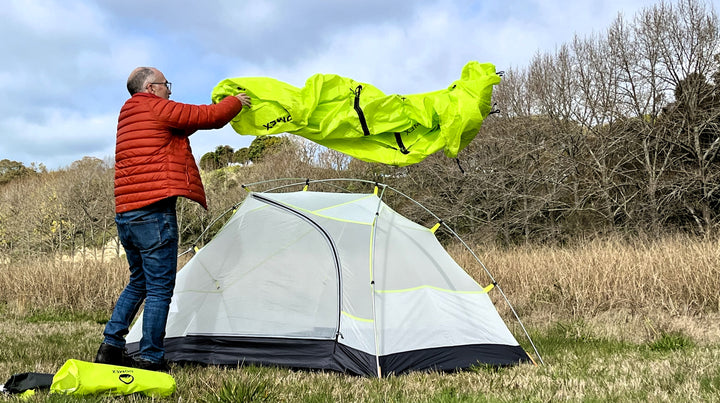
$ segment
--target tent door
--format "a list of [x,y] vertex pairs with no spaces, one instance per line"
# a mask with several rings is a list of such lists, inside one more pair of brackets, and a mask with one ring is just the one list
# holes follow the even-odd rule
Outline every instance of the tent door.
[[341,308],[342,296],[342,284],[341,267],[339,257],[338,250],[332,238],[325,229],[310,217],[304,213],[280,202],[268,198],[252,192],[251,196],[255,199],[272,207],[280,209],[293,215],[301,219],[306,222],[319,232],[327,242],[331,252],[336,273],[337,294],[337,298],[335,342],[337,343],[339,337],[341,336],[340,331]]

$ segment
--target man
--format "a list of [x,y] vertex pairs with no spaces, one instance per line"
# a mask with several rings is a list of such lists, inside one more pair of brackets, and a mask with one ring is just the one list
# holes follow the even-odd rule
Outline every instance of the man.
[[[243,93],[227,97],[215,105],[192,105],[170,101],[171,84],[157,68],[138,67],[130,75],[126,84],[131,96],[122,107],[118,119],[115,162],[115,188],[116,222],[119,237],[126,253],[130,272],[129,282],[119,297],[111,317],[104,330],[104,338],[94,362],[130,366],[152,370],[167,370],[163,344],[168,313],[175,282],[178,246],[178,233],[175,205],[178,196],[185,197],[207,207],[202,181],[189,144],[189,136],[197,130],[221,128],[240,112],[241,108],[251,106],[250,98]],[[125,350],[125,336],[143,301],[145,301],[139,355],[136,359],[129,358]]]

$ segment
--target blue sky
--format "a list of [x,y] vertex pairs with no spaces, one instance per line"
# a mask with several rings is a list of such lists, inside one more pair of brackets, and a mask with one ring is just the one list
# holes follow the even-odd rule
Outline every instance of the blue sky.
[[[287,0],[246,2],[227,0],[182,1],[178,0],[5,0],[0,10],[0,54],[4,54],[0,69],[0,157],[25,163],[42,163],[50,169],[60,169],[85,156],[112,160],[118,111],[128,96],[125,86],[128,74],[137,66],[157,66],[173,84],[173,101],[208,104],[213,86],[226,77],[268,76],[300,87],[314,73],[334,73],[374,85],[389,95],[428,92],[443,88],[459,77],[463,65],[470,60],[494,63],[498,70],[525,67],[537,52],[550,52],[576,35],[585,36],[604,31],[621,12],[626,19],[657,2],[648,0],[608,0],[580,1],[534,0],[510,1],[433,0],[295,1]],[[236,149],[248,146],[254,137],[238,135],[228,126],[223,129],[197,133],[190,139],[196,158],[220,145],[229,145]]]

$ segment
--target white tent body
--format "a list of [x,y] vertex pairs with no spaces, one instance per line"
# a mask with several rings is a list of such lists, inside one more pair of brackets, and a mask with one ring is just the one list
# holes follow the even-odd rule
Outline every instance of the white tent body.
[[[392,210],[375,195],[301,191],[286,193],[251,193],[215,238],[197,253],[178,274],[166,330],[165,346],[167,360],[235,365],[239,363],[329,369],[358,374],[378,375],[424,369],[453,370],[481,363],[508,365],[529,359],[500,317],[487,294],[446,252],[431,230],[415,223]],[[129,351],[136,351],[141,335],[140,319],[127,337]]]

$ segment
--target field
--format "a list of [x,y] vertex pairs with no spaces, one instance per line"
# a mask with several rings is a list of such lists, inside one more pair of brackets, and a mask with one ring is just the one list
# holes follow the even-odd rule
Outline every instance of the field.
[[[718,290],[720,283],[720,243],[680,237],[649,241],[624,242],[612,239],[571,247],[476,248],[476,252],[512,303],[529,332],[545,364],[500,368],[478,367],[459,373],[414,373],[381,379],[347,376],[342,374],[253,367],[231,368],[174,366],[172,372],[178,384],[177,392],[166,401],[204,402],[279,401],[296,402],[364,401],[373,402],[578,401],[720,401],[720,322]],[[73,260],[0,262],[0,376],[2,383],[13,374],[31,371],[53,373],[69,358],[92,360],[99,343],[104,323],[126,279],[123,259],[97,260],[77,258]],[[492,291],[497,307],[522,345],[538,361],[525,335],[498,292]],[[490,282],[483,269],[458,247],[450,247],[452,255],[483,285]],[[145,397],[95,397],[75,400],[79,401],[158,401]],[[40,392],[26,401],[64,401],[73,400]],[[0,397],[0,401],[16,401],[10,397]]]

